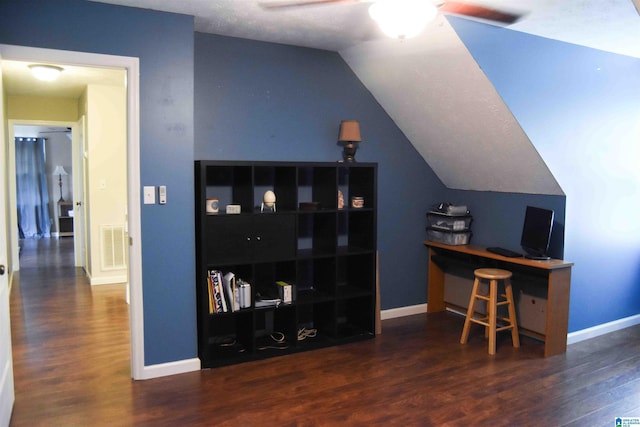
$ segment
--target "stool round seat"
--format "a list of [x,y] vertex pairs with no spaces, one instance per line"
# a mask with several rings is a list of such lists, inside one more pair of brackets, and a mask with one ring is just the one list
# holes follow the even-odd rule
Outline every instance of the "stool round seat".
[[512,272],[507,270],[494,268],[482,268],[474,270],[474,275],[477,277],[489,280],[502,280],[507,279],[512,277]]
[[[496,350],[496,333],[505,330],[511,330],[513,346],[520,347],[513,293],[511,283],[512,272],[507,270],[495,268],[480,268],[473,271],[475,278],[460,343],[465,345],[469,336],[471,323],[475,323],[485,327],[485,337],[489,337],[489,346],[488,351],[490,355],[494,355]],[[478,300],[486,302],[486,314],[477,316],[475,307]],[[498,314],[498,308],[503,305],[507,306],[508,315],[506,317]],[[480,285],[483,280],[489,283],[488,293],[483,292]],[[504,293],[498,293],[498,282],[503,282]]]

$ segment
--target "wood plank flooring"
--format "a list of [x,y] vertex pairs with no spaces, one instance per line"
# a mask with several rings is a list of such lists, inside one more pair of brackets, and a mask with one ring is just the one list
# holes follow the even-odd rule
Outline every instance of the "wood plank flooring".
[[383,320],[383,333],[374,340],[267,360],[144,381],[131,381],[129,367],[128,309],[124,297],[124,285],[89,286],[82,272],[72,267],[67,238],[29,245],[23,250],[21,275],[12,292],[11,304],[16,400],[11,426],[320,426],[383,425],[422,426],[466,425],[481,426],[613,426],[615,416],[640,417],[640,325],[569,346],[567,354],[543,359],[543,343],[523,337],[520,350],[512,348],[508,332],[499,337],[496,357],[489,356],[481,328],[472,329],[468,345],[458,343],[464,319],[449,312]]

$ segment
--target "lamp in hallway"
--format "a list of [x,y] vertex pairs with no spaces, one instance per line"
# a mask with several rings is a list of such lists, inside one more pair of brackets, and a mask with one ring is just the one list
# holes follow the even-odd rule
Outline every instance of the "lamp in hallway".
[[64,175],[65,176],[69,174],[66,171],[63,166],[59,165],[57,165],[54,171],[53,175],[58,175],[59,179],[60,197],[59,202],[64,202],[62,190],[62,176]]
[[343,160],[346,162],[355,162],[355,154],[357,150],[357,144],[361,142],[359,122],[355,120],[342,120],[340,126],[338,145],[343,146]]

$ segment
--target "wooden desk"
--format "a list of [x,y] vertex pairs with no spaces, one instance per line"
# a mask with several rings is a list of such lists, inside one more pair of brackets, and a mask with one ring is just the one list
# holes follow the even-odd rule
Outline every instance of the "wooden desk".
[[429,249],[428,274],[428,290],[427,313],[446,310],[446,304],[444,298],[444,278],[445,272],[434,261],[434,256],[465,256],[465,262],[476,264],[478,268],[489,265],[494,266],[498,265],[505,269],[516,268],[535,269],[535,272],[546,277],[547,288],[546,327],[544,337],[545,343],[544,356],[546,357],[566,352],[567,340],[571,269],[573,263],[555,259],[543,261],[520,258],[510,258],[489,252],[485,248],[471,245],[454,246],[430,241],[423,242]]

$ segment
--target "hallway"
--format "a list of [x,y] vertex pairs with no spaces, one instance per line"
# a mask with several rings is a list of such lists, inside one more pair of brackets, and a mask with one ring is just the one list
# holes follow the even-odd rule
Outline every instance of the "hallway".
[[10,300],[16,401],[11,426],[56,424],[75,425],[87,424],[87,417],[99,417],[106,400],[121,399],[130,400],[130,394],[121,392],[130,386],[128,306],[125,301],[125,284],[105,285],[91,287],[82,269],[74,267],[73,239],[24,239],[20,260],[21,269],[13,285]]

